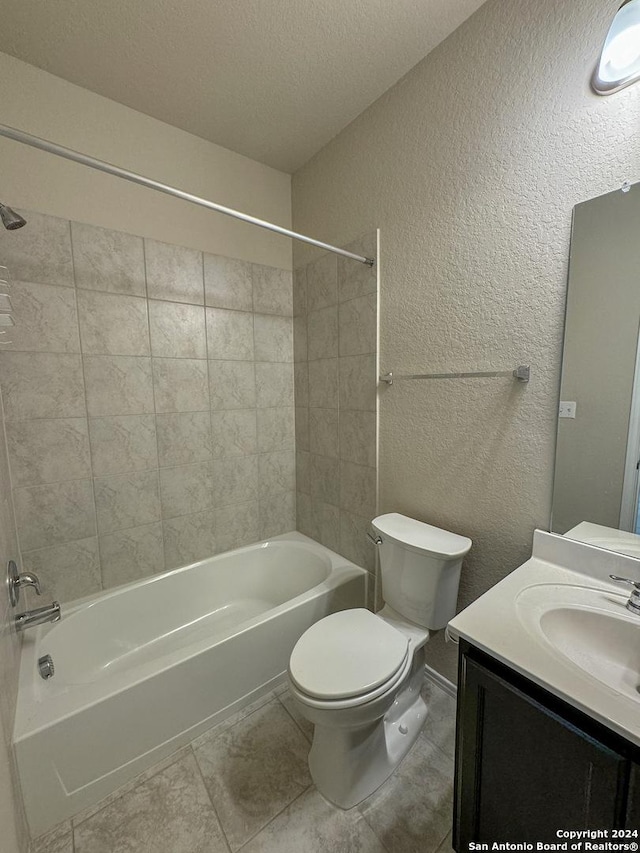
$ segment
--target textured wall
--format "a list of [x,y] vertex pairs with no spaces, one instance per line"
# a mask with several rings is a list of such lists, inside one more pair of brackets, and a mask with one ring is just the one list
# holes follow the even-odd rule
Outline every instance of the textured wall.
[[[1,122],[163,182],[286,227],[290,226],[290,176],[116,103],[0,52],[0,110]],[[192,205],[5,139],[0,139],[0,183],[3,201],[15,207],[23,207],[59,217],[86,222],[200,250],[282,268],[291,268],[291,240]]]
[[66,0],[52,4],[39,4],[37,11],[21,4],[3,4],[3,25],[0,31],[0,48],[79,85],[252,158],[290,172],[302,164],[481,5],[484,0],[429,0],[427,7],[422,0],[368,0],[364,3],[323,0],[322,4],[275,0],[265,3],[258,0],[189,0],[188,7],[170,0],[109,0],[108,8],[82,0]]
[[17,528],[23,566],[40,574],[49,594],[66,601],[295,528],[292,272],[236,260],[25,211],[27,226],[15,232],[0,231],[0,257],[9,269],[15,327],[0,355],[0,371]]
[[[368,526],[377,509],[377,420],[376,381],[378,318],[377,265],[372,268],[350,259],[326,254],[294,272],[294,338],[296,425],[297,520],[299,530],[370,571],[373,579],[375,572],[375,548],[366,537]],[[378,259],[377,236],[375,232],[346,247],[352,252]],[[374,606],[375,583],[371,581],[369,605]]]
[[[463,607],[529,556],[533,529],[549,525],[564,302],[572,206],[640,176],[640,85],[604,99],[590,93],[589,78],[610,21],[618,6],[617,0],[583,0],[579,3],[560,3],[555,0],[489,0],[476,14],[340,134],[293,177],[294,227],[340,244],[380,226],[382,252],[380,358],[382,369],[406,372],[510,368],[523,361],[532,364],[532,382],[523,388],[506,379],[402,383],[380,390],[380,511],[397,510],[472,537],[474,545],[463,571],[459,604]],[[455,667],[455,651],[434,638],[428,646],[428,661],[452,677]],[[295,246],[295,269],[314,257],[308,248]]]
[[640,184],[625,193],[619,190],[576,206],[571,251],[561,399],[577,402],[576,419],[559,419],[553,503],[553,531],[563,533],[584,520],[615,528],[619,527],[630,413],[640,321],[640,289],[637,282],[640,265]]

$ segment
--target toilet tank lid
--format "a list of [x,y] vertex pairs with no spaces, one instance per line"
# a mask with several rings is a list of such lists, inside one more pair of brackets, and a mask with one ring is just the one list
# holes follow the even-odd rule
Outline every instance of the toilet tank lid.
[[384,538],[389,539],[414,551],[432,554],[449,558],[457,558],[464,557],[472,547],[472,542],[469,538],[452,533],[398,513],[389,513],[376,517],[372,522],[372,526]]

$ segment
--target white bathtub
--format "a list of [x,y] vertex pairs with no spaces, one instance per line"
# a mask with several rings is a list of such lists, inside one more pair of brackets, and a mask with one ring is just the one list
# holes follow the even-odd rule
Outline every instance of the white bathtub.
[[[61,622],[26,630],[23,644],[14,743],[30,829],[34,836],[96,802],[239,708],[270,689],[283,678],[293,646],[303,631],[323,616],[344,608],[364,606],[367,572],[301,534],[291,533],[87,598],[64,608]],[[50,653],[55,665],[55,676],[45,682],[37,672],[37,659]]]

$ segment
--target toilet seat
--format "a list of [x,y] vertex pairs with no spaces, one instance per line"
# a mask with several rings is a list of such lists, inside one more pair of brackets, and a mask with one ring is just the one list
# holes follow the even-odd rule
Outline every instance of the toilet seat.
[[304,705],[323,711],[338,711],[357,708],[372,703],[386,694],[393,695],[397,686],[407,677],[412,665],[412,659],[409,654],[404,664],[394,677],[373,691],[362,695],[340,700],[328,700],[316,699],[299,690],[291,678],[288,690]]
[[384,620],[364,609],[359,608],[339,612],[326,617],[313,625],[301,636],[291,655],[289,669],[291,681],[305,701],[318,707],[346,707],[364,703],[381,695],[400,681],[411,662],[409,638]]

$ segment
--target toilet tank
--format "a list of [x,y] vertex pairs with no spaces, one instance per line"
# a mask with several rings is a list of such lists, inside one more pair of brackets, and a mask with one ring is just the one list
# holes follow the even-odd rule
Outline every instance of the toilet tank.
[[386,604],[406,619],[430,630],[443,629],[455,614],[461,568],[463,559],[473,545],[470,539],[441,529],[397,513],[388,513],[372,520],[372,526],[382,540],[379,545],[382,587],[382,594]]

